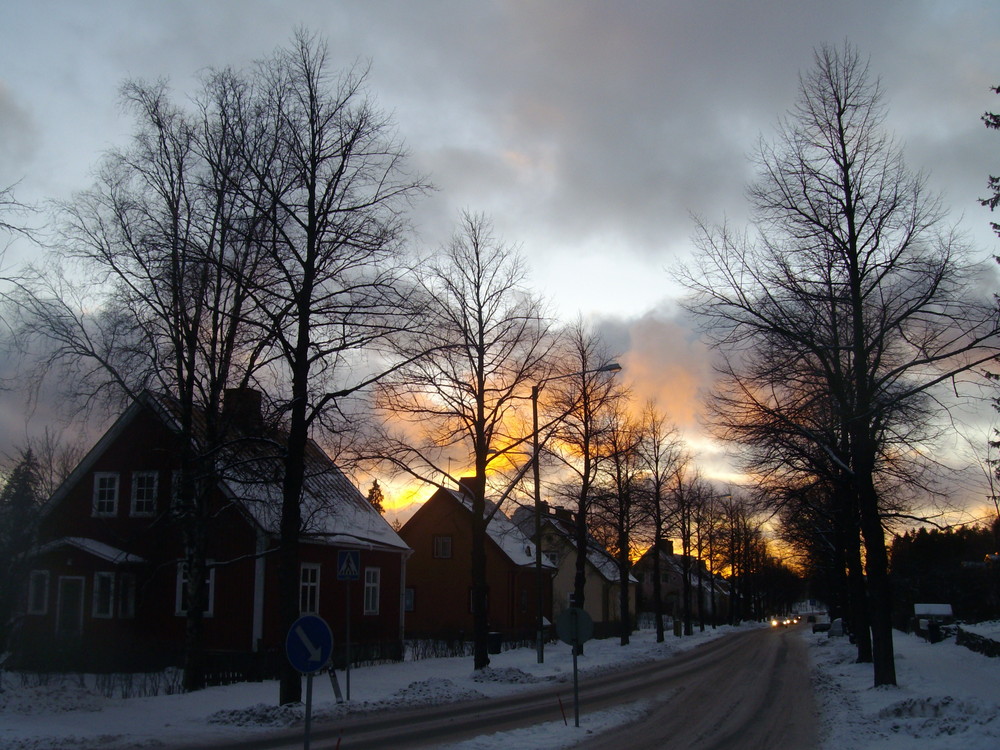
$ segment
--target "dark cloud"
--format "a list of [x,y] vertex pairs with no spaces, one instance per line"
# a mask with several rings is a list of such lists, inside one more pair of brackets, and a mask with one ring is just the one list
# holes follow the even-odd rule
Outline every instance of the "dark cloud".
[[28,112],[16,99],[0,76],[0,189],[5,189],[21,179],[33,153],[37,147],[37,139],[35,135],[37,128]]
[[695,419],[690,407],[709,376],[708,357],[665,304],[677,293],[665,268],[691,251],[692,213],[712,221],[745,219],[744,188],[753,175],[746,155],[795,101],[799,73],[810,68],[815,47],[849,40],[871,59],[872,73],[881,77],[889,107],[889,125],[903,143],[909,165],[930,172],[930,182],[982,250],[997,250],[987,212],[978,205],[987,174],[1000,174],[999,136],[984,129],[978,118],[985,109],[1000,110],[1000,98],[988,91],[1000,78],[992,64],[1000,55],[1000,5],[993,0],[841,0],[835,3],[792,3],[785,0],[671,0],[579,0],[466,2],[462,0],[324,0],[145,3],[98,1],[81,4],[38,0],[5,8],[0,45],[0,172],[25,172],[23,199],[62,197],[84,186],[100,152],[126,138],[130,127],[117,107],[116,92],[124,77],[169,78],[181,97],[194,93],[198,72],[213,66],[244,66],[285,44],[300,24],[327,39],[334,67],[371,62],[370,91],[394,117],[417,170],[429,175],[439,189],[416,206],[413,217],[422,249],[445,243],[462,208],[490,212],[503,238],[523,246],[542,290],[566,316],[595,315],[635,371],[650,374],[649,395],[672,377],[684,377],[683,399],[670,402],[685,423]]

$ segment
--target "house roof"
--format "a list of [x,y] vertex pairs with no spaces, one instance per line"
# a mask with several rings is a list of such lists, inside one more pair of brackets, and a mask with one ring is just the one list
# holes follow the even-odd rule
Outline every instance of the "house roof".
[[[487,501],[487,512],[495,511],[490,519],[486,530],[488,535],[515,566],[533,566],[535,562],[535,545],[509,518],[492,503]],[[446,493],[470,513],[472,512],[471,499],[468,495],[458,490],[441,488],[438,492]],[[555,566],[548,561],[543,559],[542,564],[543,568],[554,570]]]
[[[347,547],[409,549],[406,544],[321,448],[310,439],[306,444],[304,477],[300,506],[302,539]],[[217,464],[222,489],[233,499],[241,503],[255,523],[266,532],[277,535],[280,530],[284,462],[282,454],[287,435],[283,430],[263,430],[258,434],[240,434],[232,428],[236,434],[219,453]],[[149,394],[149,398],[162,414],[178,429],[176,402],[167,396]]]
[[97,540],[81,537],[64,537],[49,542],[39,547],[37,553],[44,553],[62,547],[69,546],[77,549],[114,564],[141,564],[145,562],[143,558],[137,555],[129,553]]
[[[617,583],[619,579],[618,564],[614,557],[594,539],[588,535],[588,547],[586,555],[587,560],[602,578],[611,583]],[[576,532],[575,525],[572,521],[550,513],[543,516],[542,522],[549,525],[576,550]],[[529,522],[533,529],[534,519],[534,513],[532,509],[524,508],[515,513],[519,527],[523,530]],[[636,579],[629,573],[628,579],[630,583],[637,583]]]
[[[310,439],[306,448],[306,471],[301,499],[302,539],[348,547],[408,550],[408,546],[318,445]],[[247,517],[266,533],[278,535],[280,528],[283,468],[282,452],[287,434],[280,430],[263,431],[255,436],[234,431],[230,439],[217,453],[216,467],[220,490],[243,509]],[[147,407],[173,432],[180,433],[180,411],[178,402],[170,396],[145,391],[128,407],[52,496],[48,505],[56,503],[75,485],[126,427]],[[199,442],[206,432],[203,414],[196,412],[194,416],[195,442]]]

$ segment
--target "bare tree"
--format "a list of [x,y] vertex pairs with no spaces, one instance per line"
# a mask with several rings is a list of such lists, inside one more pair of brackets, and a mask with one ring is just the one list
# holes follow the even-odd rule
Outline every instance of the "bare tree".
[[563,483],[565,493],[575,507],[575,536],[576,558],[573,607],[585,608],[586,562],[589,543],[589,513],[599,472],[607,454],[608,419],[619,392],[606,374],[611,359],[598,337],[589,330],[581,320],[571,327],[566,336],[565,371],[577,371],[552,383],[552,408],[561,416],[553,432],[557,445],[552,451],[571,478]]
[[[424,282],[426,335],[406,343],[399,356],[412,361],[379,385],[380,405],[403,430],[389,436],[389,448],[382,451],[384,459],[408,474],[434,485],[446,480],[461,487],[468,499],[471,515],[474,647],[474,669],[487,667],[488,606],[486,580],[486,533],[491,516],[499,510],[505,491],[501,489],[495,502],[487,502],[488,475],[505,462],[512,448],[529,446],[531,437],[523,412],[525,392],[549,372],[553,338],[540,301],[526,288],[526,270],[518,252],[494,236],[490,221],[482,215],[465,213],[460,228]],[[471,471],[472,481],[461,482],[452,469],[452,462],[460,470]]]
[[[885,115],[881,89],[853,47],[840,50],[825,47],[816,52],[814,69],[801,79],[799,103],[780,127],[774,144],[762,143],[757,154],[761,176],[750,192],[755,214],[753,238],[723,229],[702,232],[698,272],[686,274],[694,309],[706,324],[716,346],[728,348],[722,371],[745,392],[767,399],[767,410],[839,460],[849,480],[865,545],[865,559],[872,624],[875,685],[895,684],[886,550],[878,481],[880,452],[897,426],[904,425],[913,440],[927,423],[926,395],[937,385],[976,368],[996,355],[997,311],[992,301],[978,302],[970,292],[977,267],[960,241],[945,229],[939,201],[928,194],[923,178],[907,172],[899,149],[882,130]],[[837,456],[836,447],[795,420],[803,400],[815,397],[826,399],[836,408],[834,418],[843,431],[849,453]],[[809,382],[763,384],[741,380],[743,360],[752,359],[754,348],[765,351],[778,363],[807,362],[809,366],[785,370],[808,374]]]
[[641,498],[646,508],[645,517],[646,523],[651,532],[651,543],[654,553],[652,560],[654,618],[657,642],[663,642],[664,634],[661,563],[660,551],[665,545],[671,513],[668,504],[671,483],[686,461],[676,428],[667,425],[665,416],[658,410],[653,402],[647,402],[642,417],[642,439],[639,445],[641,466],[646,478],[646,490]]
[[[209,85],[198,113],[187,113],[172,103],[166,86],[132,81],[122,86],[122,101],[135,117],[135,131],[128,147],[111,151],[102,161],[96,185],[59,207],[60,241],[48,267],[24,273],[14,296],[19,317],[18,332],[27,346],[38,341],[45,352],[38,371],[59,371],[69,402],[88,407],[101,402],[112,405],[135,399],[147,387],[172,398],[181,428],[178,501],[168,511],[183,531],[188,601],[185,646],[185,688],[202,687],[201,634],[205,595],[208,493],[217,469],[214,453],[226,436],[220,413],[224,389],[246,384],[256,369],[266,338],[248,328],[254,312],[246,281],[257,273],[261,259],[253,237],[246,234],[252,209],[229,189],[239,176],[233,155],[234,135],[219,104],[224,92]],[[61,271],[72,264],[75,282]],[[196,411],[204,427],[196,427]]]
[[641,499],[642,489],[641,476],[642,468],[640,448],[643,439],[642,424],[630,418],[627,412],[627,393],[619,389],[618,401],[609,416],[607,434],[607,459],[602,463],[595,494],[595,511],[613,530],[613,540],[609,547],[617,562],[619,590],[619,621],[621,645],[628,645],[633,624],[631,620],[629,586],[632,554],[635,550],[636,539],[634,530],[640,525],[643,506]]
[[[260,331],[272,341],[275,382],[289,385],[279,404],[287,420],[279,546],[279,626],[287,631],[298,616],[299,539],[306,450],[311,433],[321,420],[329,427],[344,429],[339,401],[375,383],[392,365],[364,367],[359,354],[386,351],[391,338],[407,330],[414,320],[403,285],[404,209],[426,186],[405,171],[405,151],[394,135],[391,118],[378,110],[365,91],[366,70],[351,69],[338,75],[331,72],[325,44],[300,29],[291,44],[238,78],[228,108],[238,134],[238,156],[248,178],[236,184],[242,198],[255,207],[255,236],[268,255],[269,275],[251,291],[263,317]],[[301,678],[289,664],[282,663],[279,703],[295,702],[301,698]]]

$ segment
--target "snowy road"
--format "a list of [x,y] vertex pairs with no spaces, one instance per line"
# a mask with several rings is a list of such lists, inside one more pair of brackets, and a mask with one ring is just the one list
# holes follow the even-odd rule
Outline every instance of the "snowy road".
[[582,749],[658,748],[662,750],[728,750],[760,748],[796,748],[804,750],[818,747],[816,707],[810,682],[806,645],[794,629],[748,631],[720,639],[663,664],[661,672],[647,687],[647,698],[651,699],[652,708],[642,720],[578,746]]
[[[582,714],[641,701],[649,711],[645,717],[580,746],[591,748],[723,748],[792,747],[805,749],[817,747],[815,708],[810,685],[804,642],[791,632],[758,629],[720,638],[669,659],[651,662],[580,681]],[[438,748],[480,735],[562,719],[559,702],[552,688],[498,698],[386,715],[359,717],[314,728],[312,747],[357,750],[372,748]],[[258,750],[301,747],[301,732],[274,735],[225,747]],[[571,697],[562,691],[563,707],[571,725],[573,720]]]

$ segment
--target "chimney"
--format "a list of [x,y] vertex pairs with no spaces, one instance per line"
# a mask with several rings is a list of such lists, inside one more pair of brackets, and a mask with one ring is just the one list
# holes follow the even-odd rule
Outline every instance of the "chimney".
[[262,408],[262,394],[255,389],[244,387],[240,388],[226,389],[224,393],[222,415],[223,422],[228,426],[249,434],[257,434],[261,432],[263,427]]
[[463,491],[471,497],[475,494],[476,488],[485,489],[485,482],[484,480],[477,483],[476,477],[473,476],[459,478],[459,491]]

